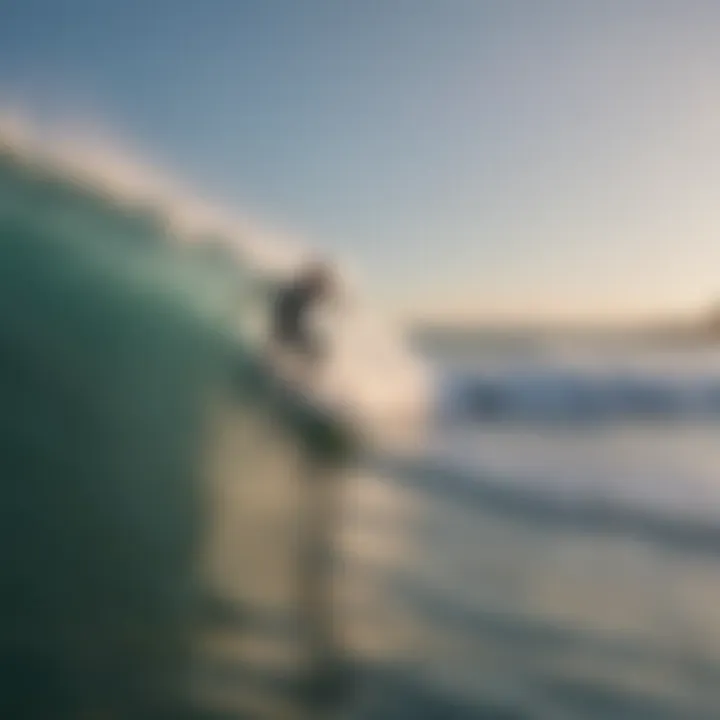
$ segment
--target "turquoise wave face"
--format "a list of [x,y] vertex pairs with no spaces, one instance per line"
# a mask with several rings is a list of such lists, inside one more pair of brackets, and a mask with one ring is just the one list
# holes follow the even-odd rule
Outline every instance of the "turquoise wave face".
[[229,368],[237,357],[230,320],[239,277],[211,255],[203,258],[171,246],[161,221],[150,213],[124,208],[73,178],[0,154],[0,467],[0,561],[2,580],[3,668],[0,692],[13,716],[66,717],[65,712],[111,707],[131,718],[141,703],[160,706],[168,702],[163,690],[187,650],[187,604],[192,595],[197,543],[204,529],[200,491],[206,448],[209,398],[228,389]]

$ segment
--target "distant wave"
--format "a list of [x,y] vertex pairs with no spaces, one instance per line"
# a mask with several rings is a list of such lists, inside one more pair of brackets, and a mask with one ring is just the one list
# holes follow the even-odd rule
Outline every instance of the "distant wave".
[[443,414],[452,418],[487,422],[504,420],[519,421],[616,421],[638,419],[675,421],[686,420],[720,420],[720,374],[664,374],[637,369],[630,371],[537,368],[512,372],[446,372],[439,380],[439,401]]

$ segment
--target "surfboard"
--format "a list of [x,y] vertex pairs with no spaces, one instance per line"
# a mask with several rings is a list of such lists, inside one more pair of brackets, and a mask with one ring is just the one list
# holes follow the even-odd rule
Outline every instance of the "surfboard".
[[325,396],[310,382],[305,382],[292,376],[268,353],[259,352],[244,363],[243,377],[252,379],[250,383],[253,394],[271,409],[278,421],[290,429],[305,445],[312,454],[328,460],[349,459],[361,450],[365,442],[365,433],[361,423],[342,404],[341,399]]
[[311,449],[319,452],[321,456],[333,456],[337,458],[349,458],[360,451],[367,441],[365,431],[359,419],[352,415],[348,407],[344,407],[340,399],[323,396],[310,385],[295,382],[286,378],[281,373],[274,377],[275,397],[290,423],[296,428]]

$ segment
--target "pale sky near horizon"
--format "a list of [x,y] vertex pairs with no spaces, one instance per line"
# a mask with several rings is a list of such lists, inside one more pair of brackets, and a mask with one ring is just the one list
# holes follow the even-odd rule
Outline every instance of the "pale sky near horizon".
[[23,0],[2,8],[0,27],[0,103],[20,104],[44,122],[76,116],[106,125],[205,194],[358,261],[368,290],[398,312],[414,317],[455,318],[621,317],[696,309],[720,294],[720,2],[709,0],[87,0]]

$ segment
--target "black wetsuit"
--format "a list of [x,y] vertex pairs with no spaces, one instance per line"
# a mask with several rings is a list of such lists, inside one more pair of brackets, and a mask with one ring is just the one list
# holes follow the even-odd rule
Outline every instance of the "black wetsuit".
[[293,351],[299,351],[315,359],[321,355],[321,346],[318,340],[307,326],[307,319],[312,306],[322,298],[323,290],[317,283],[300,280],[285,288],[279,292],[275,302],[273,318],[273,333],[275,342]]

